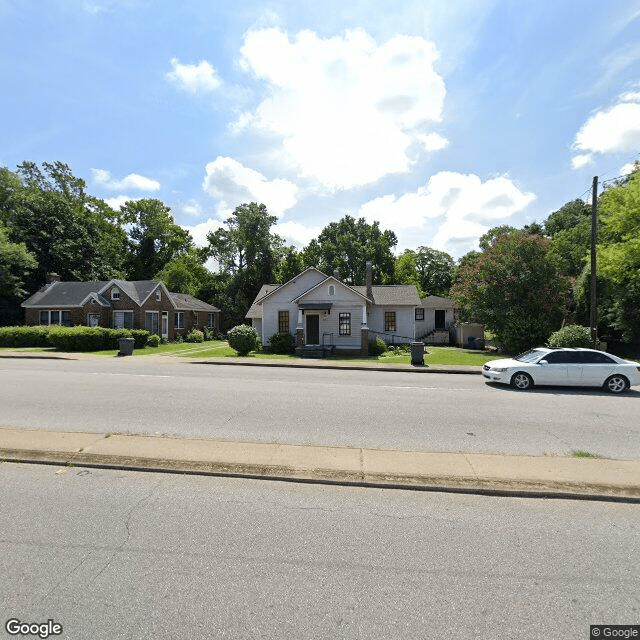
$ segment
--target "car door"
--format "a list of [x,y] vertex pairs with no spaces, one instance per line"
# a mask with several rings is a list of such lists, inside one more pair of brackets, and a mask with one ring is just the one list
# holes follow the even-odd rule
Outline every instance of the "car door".
[[568,384],[567,364],[566,359],[566,352],[558,351],[546,354],[541,360],[546,361],[546,364],[540,364],[540,360],[535,370],[535,383],[543,385],[564,385]]
[[586,386],[602,386],[606,379],[615,371],[616,362],[604,353],[594,351],[592,352],[582,352],[581,355],[583,359],[583,384]]

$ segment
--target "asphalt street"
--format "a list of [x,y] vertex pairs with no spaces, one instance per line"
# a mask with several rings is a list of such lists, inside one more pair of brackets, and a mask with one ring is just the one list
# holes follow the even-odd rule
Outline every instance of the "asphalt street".
[[222,366],[163,359],[94,359],[78,360],[0,360],[0,426],[82,431],[153,434],[259,442],[277,442],[409,450],[544,455],[568,455],[577,449],[607,457],[635,459],[640,458],[640,391],[636,388],[619,397],[599,391],[564,388],[538,388],[526,393],[485,383],[481,376],[383,372]]
[[302,485],[247,480],[148,474],[2,463],[0,467],[0,592],[3,638],[7,619],[38,623],[51,619],[64,627],[61,638],[102,640],[164,638],[364,639],[453,638],[588,639],[590,624],[637,624],[640,611],[640,570],[637,547],[640,522],[637,505],[465,496],[460,495]]

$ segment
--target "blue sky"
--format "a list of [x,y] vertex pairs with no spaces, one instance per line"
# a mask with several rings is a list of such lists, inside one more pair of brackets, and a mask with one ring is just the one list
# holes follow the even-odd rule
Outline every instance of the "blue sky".
[[147,0],[0,0],[0,78],[4,92],[0,105],[0,165],[13,169],[22,161],[63,161],[88,182],[88,191],[118,206],[127,199],[155,197],[169,205],[177,222],[189,229],[199,243],[242,202],[261,201],[279,218],[276,231],[290,243],[303,246],[327,224],[347,214],[378,221],[399,236],[398,250],[429,245],[459,257],[476,246],[478,237],[491,226],[541,221],[566,202],[587,195],[594,175],[610,179],[625,173],[640,155],[640,0],[539,0],[535,2],[479,0],[273,2],[194,0],[173,3]]

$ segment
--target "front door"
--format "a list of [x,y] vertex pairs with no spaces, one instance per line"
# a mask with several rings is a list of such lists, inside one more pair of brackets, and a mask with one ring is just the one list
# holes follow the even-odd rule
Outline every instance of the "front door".
[[306,314],[306,344],[316,345],[320,343],[319,336],[319,314]]
[[445,311],[443,310],[435,310],[435,329],[445,329]]
[[163,339],[168,340],[168,312],[162,312],[162,331],[161,336]]

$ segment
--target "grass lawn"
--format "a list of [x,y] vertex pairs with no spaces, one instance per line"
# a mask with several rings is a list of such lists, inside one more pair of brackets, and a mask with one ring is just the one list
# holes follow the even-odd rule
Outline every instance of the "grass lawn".
[[[152,355],[158,355],[170,357],[197,358],[214,358],[237,357],[236,352],[224,341],[211,341],[202,343],[161,344],[157,347],[146,347],[142,349],[134,349],[133,357],[140,357]],[[499,357],[495,353],[451,347],[429,346],[424,359],[426,365],[461,365],[482,366],[485,362]],[[329,362],[336,361],[360,363],[403,364],[410,364],[410,354],[404,354],[385,356],[332,356],[325,359]],[[250,360],[254,359],[287,360],[297,361],[301,359],[294,355],[283,355],[251,352],[246,358]],[[0,352],[7,350],[28,352],[56,353],[54,348],[28,348],[10,349],[0,348]],[[108,350],[104,351],[88,352],[92,355],[111,357],[116,356],[118,350]]]

